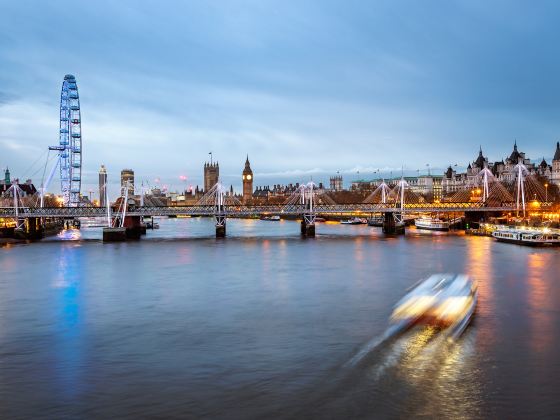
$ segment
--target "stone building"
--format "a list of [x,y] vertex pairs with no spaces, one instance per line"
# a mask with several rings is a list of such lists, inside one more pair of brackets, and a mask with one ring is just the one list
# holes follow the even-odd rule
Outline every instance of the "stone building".
[[204,192],[207,192],[218,183],[219,177],[219,166],[218,162],[204,163]]

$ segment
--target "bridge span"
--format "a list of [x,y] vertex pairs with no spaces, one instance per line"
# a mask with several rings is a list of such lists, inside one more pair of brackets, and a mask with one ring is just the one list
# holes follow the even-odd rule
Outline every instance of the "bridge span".
[[[309,206],[305,204],[294,204],[290,205],[222,205],[220,212],[215,205],[165,206],[158,207],[150,206],[129,206],[126,215],[131,216],[159,217],[166,216],[215,216],[218,212],[230,217],[257,217],[265,215],[274,215],[299,216],[310,212]],[[429,213],[494,212],[513,212],[517,210],[515,203],[504,203],[499,206],[489,206],[482,202],[473,202],[469,203],[437,203],[405,204],[404,207],[380,203],[376,204],[315,204],[311,210],[317,215],[349,215],[380,213],[399,213],[404,212],[420,213],[424,212]],[[0,211],[0,217],[7,218],[79,218],[106,217],[108,212],[106,207],[18,207],[17,216],[14,207],[2,207]],[[544,209],[551,207],[551,203],[541,203],[539,208]],[[116,209],[109,208],[109,214],[116,215]]]

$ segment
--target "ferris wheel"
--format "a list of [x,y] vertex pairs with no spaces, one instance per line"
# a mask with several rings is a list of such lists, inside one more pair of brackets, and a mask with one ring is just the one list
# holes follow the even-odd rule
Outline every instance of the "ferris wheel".
[[60,171],[60,176],[61,190],[65,206],[77,207],[80,202],[81,182],[82,160],[82,143],[81,122],[80,105],[77,85],[75,77],[69,74],[64,77],[61,93],[60,108],[60,118],[59,145],[50,147],[48,149],[58,151],[59,155],[58,163]]

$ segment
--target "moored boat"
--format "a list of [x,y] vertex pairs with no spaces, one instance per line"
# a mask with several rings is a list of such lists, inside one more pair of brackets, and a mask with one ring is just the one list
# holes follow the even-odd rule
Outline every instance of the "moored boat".
[[500,227],[493,232],[492,235],[497,241],[532,246],[560,246],[560,233],[553,232],[546,228],[541,230],[535,229],[526,229],[506,227]]
[[272,215],[268,216],[263,216],[259,219],[261,220],[270,221],[279,221],[281,220],[279,215]]
[[376,227],[381,227],[383,226],[384,218],[383,216],[375,216],[368,219],[367,220],[369,226]]
[[354,218],[346,220],[343,220],[339,223],[344,224],[356,225],[361,224],[367,224],[367,220],[362,218],[354,217]]
[[422,229],[438,231],[449,231],[449,222],[442,220],[438,218],[430,217],[421,217],[414,220],[415,225],[418,229]]

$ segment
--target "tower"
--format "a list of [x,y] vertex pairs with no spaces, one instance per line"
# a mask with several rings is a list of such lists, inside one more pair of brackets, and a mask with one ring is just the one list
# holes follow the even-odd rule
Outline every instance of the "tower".
[[104,165],[101,165],[101,167],[99,171],[99,202],[100,207],[104,207],[106,206],[106,202],[107,180],[107,173],[106,169]]
[[207,192],[218,183],[219,177],[219,166],[218,162],[204,163],[204,192]]
[[253,188],[253,174],[247,154],[247,156],[244,169],[242,174],[243,188],[243,202],[245,203],[252,198]]
[[134,195],[134,171],[131,169],[123,169],[121,172],[121,189],[124,189],[128,180],[128,193],[129,197]]
[[557,142],[556,150],[552,161],[551,182],[560,187],[560,142]]
[[342,191],[343,189],[343,180],[342,176],[338,175],[337,175],[333,177],[330,177],[330,189],[333,191]]
[[10,173],[9,169],[7,168],[6,167],[5,174],[5,183],[6,185],[10,185],[11,184]]

